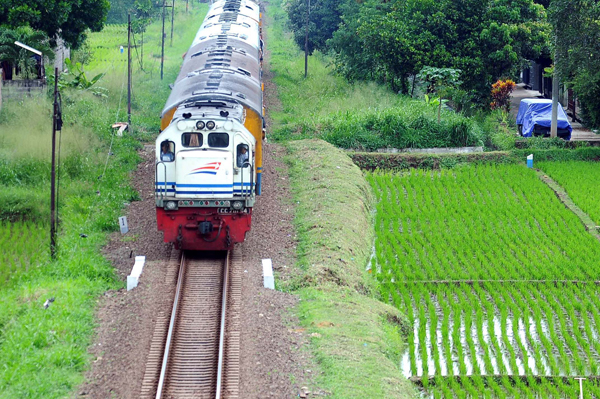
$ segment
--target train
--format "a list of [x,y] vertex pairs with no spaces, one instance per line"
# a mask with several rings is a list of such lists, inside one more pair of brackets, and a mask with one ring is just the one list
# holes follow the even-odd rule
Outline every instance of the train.
[[183,58],[183,63],[161,115],[161,130],[156,140],[155,187],[156,213],[158,230],[163,232],[164,241],[174,244],[176,249],[201,251],[214,250],[231,250],[236,243],[243,242],[251,227],[252,211],[261,190],[263,167],[263,141],[265,137],[262,72],[263,49],[261,13],[259,4],[252,0],[220,0],[212,3],[206,16],[191,45]]

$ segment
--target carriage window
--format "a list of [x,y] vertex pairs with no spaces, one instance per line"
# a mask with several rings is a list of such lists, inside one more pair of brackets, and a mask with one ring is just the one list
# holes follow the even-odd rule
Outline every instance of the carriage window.
[[249,162],[249,150],[248,145],[244,144],[239,144],[237,147],[236,151],[237,155],[237,167],[243,168],[245,163]]
[[182,145],[185,147],[201,147],[203,143],[203,135],[200,133],[186,133],[182,134]]
[[225,148],[229,146],[229,134],[225,133],[210,133],[208,136],[208,145],[211,147],[221,148]]
[[163,162],[170,162],[174,161],[175,144],[171,141],[166,140],[162,142],[161,143],[161,147],[160,160]]

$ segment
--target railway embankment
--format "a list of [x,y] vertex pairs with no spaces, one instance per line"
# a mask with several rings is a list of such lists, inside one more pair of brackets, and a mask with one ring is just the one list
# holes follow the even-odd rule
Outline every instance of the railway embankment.
[[374,202],[373,194],[361,171],[344,152],[321,140],[301,140],[287,143],[289,169],[296,211],[295,224],[298,240],[298,266],[294,276],[283,283],[283,288],[299,295],[301,299],[298,310],[301,322],[311,339],[311,347],[321,368],[319,385],[330,393],[332,398],[402,398],[414,396],[414,389],[399,371],[400,354],[403,347],[405,334],[409,328],[406,317],[393,307],[377,298],[377,282],[368,272],[366,267],[371,256],[374,235],[372,206]]

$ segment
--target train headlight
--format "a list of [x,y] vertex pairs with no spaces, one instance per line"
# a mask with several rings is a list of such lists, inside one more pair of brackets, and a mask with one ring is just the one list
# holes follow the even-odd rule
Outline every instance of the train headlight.
[[174,201],[168,201],[165,205],[165,209],[168,210],[176,210],[177,208],[177,203]]
[[236,210],[240,210],[242,209],[244,204],[243,203],[242,201],[234,201],[232,204],[233,209]]
[[199,130],[200,130],[204,129],[205,125],[206,124],[202,121],[198,121],[196,124],[196,128]]
[[208,121],[206,124],[206,128],[209,130],[211,130],[215,128],[216,126],[215,122],[213,121]]

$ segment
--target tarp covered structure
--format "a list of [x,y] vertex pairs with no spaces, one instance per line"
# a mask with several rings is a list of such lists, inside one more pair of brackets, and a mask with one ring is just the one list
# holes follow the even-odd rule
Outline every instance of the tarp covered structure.
[[[521,100],[516,120],[516,124],[522,126],[521,133],[524,137],[531,137],[537,124],[536,134],[542,128],[547,128],[549,134],[552,117],[552,100],[548,99],[524,99]],[[559,136],[567,140],[570,140],[572,128],[564,111],[561,104],[558,102],[558,124]]]

